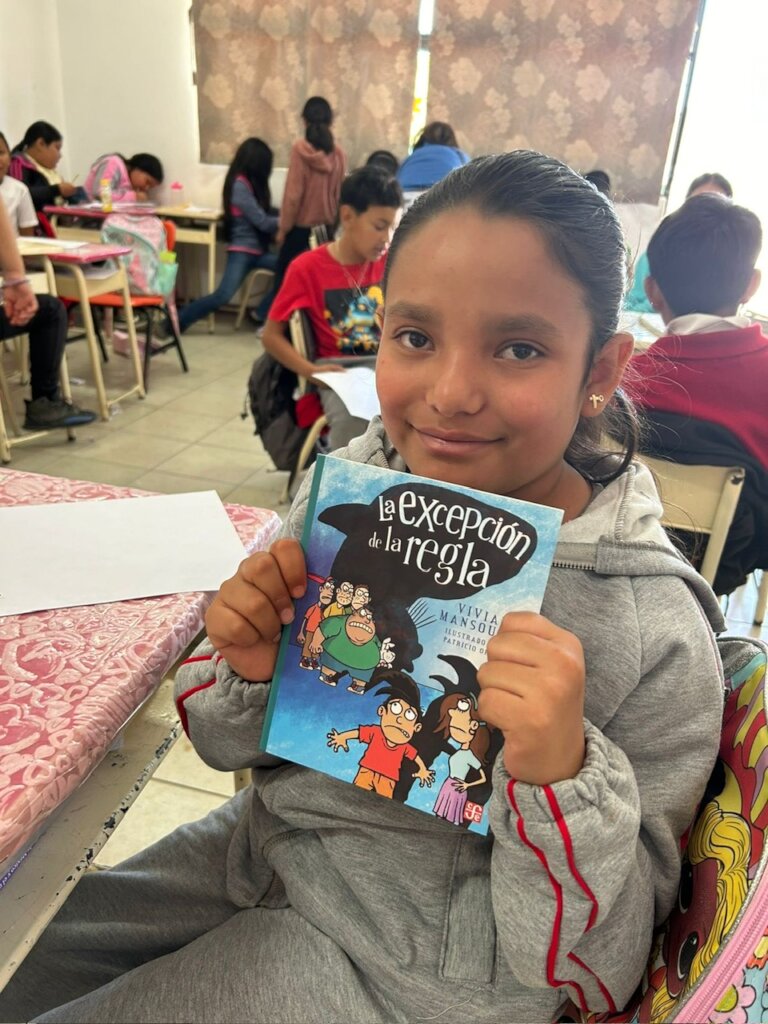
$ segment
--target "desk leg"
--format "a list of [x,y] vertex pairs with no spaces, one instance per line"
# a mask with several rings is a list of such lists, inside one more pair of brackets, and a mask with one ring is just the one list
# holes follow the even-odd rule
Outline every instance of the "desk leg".
[[123,297],[124,309],[132,363],[138,388],[137,395],[143,399],[146,395],[141,358],[138,344],[131,300],[128,284],[127,276],[123,270],[122,278],[123,282],[121,290]]
[[69,269],[74,276],[76,282],[79,295],[80,308],[92,365],[100,416],[104,421],[108,421],[110,417],[108,404],[101,364],[101,357],[96,338],[86,279],[80,267],[73,264]]
[[[216,226],[214,222],[209,225],[208,252],[208,294],[212,294],[215,289],[216,275]],[[209,333],[213,333],[215,329],[215,314],[211,313],[208,317],[208,325]]]

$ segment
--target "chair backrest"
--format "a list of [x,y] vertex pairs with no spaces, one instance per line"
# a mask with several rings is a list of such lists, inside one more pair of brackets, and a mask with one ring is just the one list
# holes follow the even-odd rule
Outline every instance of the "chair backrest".
[[166,250],[172,253],[175,249],[176,241],[176,226],[175,222],[169,219],[164,219],[162,222],[165,230],[166,242]]
[[[314,361],[315,353],[315,342],[309,318],[304,310],[295,310],[291,315],[289,322],[289,331],[292,344],[299,354],[310,361]],[[298,390],[300,395],[304,395],[307,391],[309,386],[307,379],[299,376],[298,381]]]
[[330,240],[327,226],[323,224],[314,226],[310,229],[309,242],[309,247],[312,249],[324,244]]
[[644,455],[641,460],[654,472],[664,511],[663,524],[670,528],[708,535],[706,550],[699,572],[711,585],[714,581],[728,532],[734,516],[745,478],[745,470],[738,466],[686,465]]

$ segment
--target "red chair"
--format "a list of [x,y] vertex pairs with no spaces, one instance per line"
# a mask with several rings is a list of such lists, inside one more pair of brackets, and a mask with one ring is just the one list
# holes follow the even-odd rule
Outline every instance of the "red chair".
[[[175,310],[169,307],[168,296],[159,295],[131,295],[131,306],[137,321],[143,321],[145,328],[145,342],[143,368],[143,381],[147,390],[150,357],[176,347],[184,373],[189,369],[183,350],[176,320]],[[119,293],[107,293],[94,297],[90,301],[91,307],[118,309],[124,308],[123,296]],[[165,342],[152,341],[152,331],[157,313],[165,318],[170,327],[171,335]],[[166,237],[166,246],[169,251],[174,251],[176,239],[176,226],[171,220],[163,220]],[[96,332],[102,345],[103,341],[101,336],[100,325],[96,324]]]

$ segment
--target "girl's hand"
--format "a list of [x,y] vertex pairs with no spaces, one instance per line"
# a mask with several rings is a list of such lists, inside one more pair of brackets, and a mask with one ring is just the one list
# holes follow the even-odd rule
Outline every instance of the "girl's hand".
[[307,577],[303,551],[297,540],[283,539],[274,543],[268,552],[256,552],[241,563],[235,575],[222,585],[206,615],[206,627],[209,640],[233,669],[246,681],[257,682],[272,679],[282,626],[294,620],[293,600],[302,596],[306,591]]
[[488,642],[486,663],[477,671],[481,690],[478,706],[480,716],[504,734],[503,758],[506,769],[513,778],[534,785],[545,785],[573,777],[580,771],[584,759],[585,741],[583,724],[585,669],[581,643],[573,634],[556,626],[543,616],[528,611],[505,614],[499,632]]
[[15,284],[11,281],[3,284],[1,295],[3,307],[9,323],[15,326],[23,326],[31,319],[38,309],[38,303],[32,287],[26,279]]
[[74,194],[77,189],[76,185],[72,183],[63,181],[58,184],[59,193],[63,198],[68,199]]

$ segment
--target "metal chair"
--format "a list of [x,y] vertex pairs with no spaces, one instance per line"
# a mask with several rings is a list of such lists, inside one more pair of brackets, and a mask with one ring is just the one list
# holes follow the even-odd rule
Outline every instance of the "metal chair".
[[274,276],[274,271],[264,268],[257,268],[250,272],[241,288],[241,298],[237,316],[234,327],[235,331],[239,330],[246,312],[252,300],[252,293],[258,282],[260,286],[257,292],[257,297],[260,298],[268,292],[271,287]]
[[[304,470],[321,434],[327,426],[327,416],[321,415],[310,427],[294,467],[290,474],[280,501],[286,503],[290,500],[292,488]],[[312,360],[314,352],[314,340],[306,313],[297,309],[291,316],[289,322],[289,328],[292,344],[303,357]],[[298,393],[299,397],[307,393],[311,385],[306,378],[298,377]]]
[[725,543],[746,476],[744,468],[737,466],[726,467],[702,465],[686,465],[644,455],[641,459],[654,473],[664,509],[663,522],[666,527],[705,535],[708,539],[703,560],[699,570],[708,583],[713,584]]
[[[143,364],[143,385],[147,389],[150,358],[171,348],[176,348],[184,373],[189,369],[182,346],[175,315],[172,315],[169,297],[161,294],[151,295],[135,295],[131,294],[131,306],[134,314],[145,322],[145,342]],[[107,293],[91,298],[90,305],[102,310],[123,308],[124,302],[122,294],[116,293]],[[165,342],[153,341],[152,335],[156,314],[164,315],[170,327],[170,337]],[[166,246],[169,252],[175,251],[176,225],[172,220],[163,220],[166,237]],[[100,343],[104,349],[100,327],[97,323],[96,332]]]

